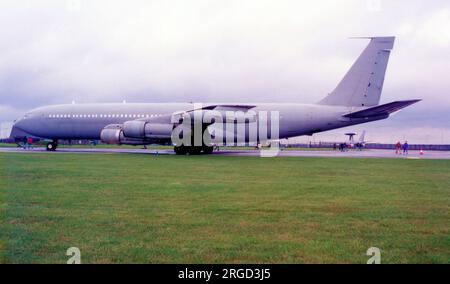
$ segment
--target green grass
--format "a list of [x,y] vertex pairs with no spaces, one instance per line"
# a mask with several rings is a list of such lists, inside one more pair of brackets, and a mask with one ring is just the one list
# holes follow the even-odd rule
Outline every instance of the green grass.
[[5,148],[5,147],[8,148],[12,148],[10,147],[14,148],[17,147],[17,144],[15,143],[0,143],[0,147]]
[[82,263],[329,263],[365,263],[369,257],[365,255],[367,249],[373,246],[381,248],[381,263],[450,263],[450,160],[367,159],[275,158],[209,156],[164,156],[121,154],[73,154],[1,153],[0,159],[0,263],[65,263],[68,258],[65,254],[68,247],[80,247]]

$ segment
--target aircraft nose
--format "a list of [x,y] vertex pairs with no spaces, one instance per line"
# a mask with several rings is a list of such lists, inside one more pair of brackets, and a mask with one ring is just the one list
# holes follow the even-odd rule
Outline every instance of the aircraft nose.
[[20,118],[15,121],[14,120],[13,127],[13,128],[20,129],[18,130],[22,130],[24,131],[26,126],[23,118]]
[[30,115],[25,115],[25,116],[18,119],[14,122],[13,127],[19,130],[26,132],[30,132],[30,127],[31,129],[30,122],[30,118],[26,116],[29,116]]

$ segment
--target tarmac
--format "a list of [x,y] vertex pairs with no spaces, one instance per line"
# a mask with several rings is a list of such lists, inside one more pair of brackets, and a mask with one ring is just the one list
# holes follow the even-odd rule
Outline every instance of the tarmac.
[[[212,155],[225,156],[241,156],[270,157],[274,156],[285,157],[309,157],[340,158],[391,158],[414,159],[450,159],[450,151],[428,151],[421,153],[418,151],[411,151],[407,154],[395,154],[395,150],[377,150],[371,149],[355,150],[351,150],[343,152],[336,150],[290,150],[284,149],[278,152],[274,151],[244,150],[235,150],[225,149],[227,150],[214,151]],[[31,149],[26,149],[10,147],[0,148],[0,153],[44,153],[53,154],[76,153],[99,154],[117,154],[115,153],[132,154],[163,155],[174,155],[174,151],[169,149],[145,149],[138,146],[134,149],[126,148],[97,148],[93,147],[87,148],[79,148],[61,147],[53,152],[47,151],[42,147],[38,147]]]

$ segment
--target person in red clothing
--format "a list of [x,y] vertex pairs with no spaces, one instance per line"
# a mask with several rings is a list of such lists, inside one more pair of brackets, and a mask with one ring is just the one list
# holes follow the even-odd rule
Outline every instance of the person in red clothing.
[[32,149],[33,140],[32,137],[28,137],[27,140],[27,145],[29,149]]

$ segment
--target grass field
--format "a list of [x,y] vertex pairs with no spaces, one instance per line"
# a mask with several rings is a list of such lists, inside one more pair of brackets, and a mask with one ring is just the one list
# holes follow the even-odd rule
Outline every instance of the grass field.
[[63,263],[67,262],[66,249],[74,246],[80,248],[82,263],[346,263],[363,263],[367,262],[366,250],[373,246],[381,248],[381,263],[450,263],[450,160],[367,159],[275,158],[209,156],[164,156],[120,154],[45,154],[0,153],[0,263]]

